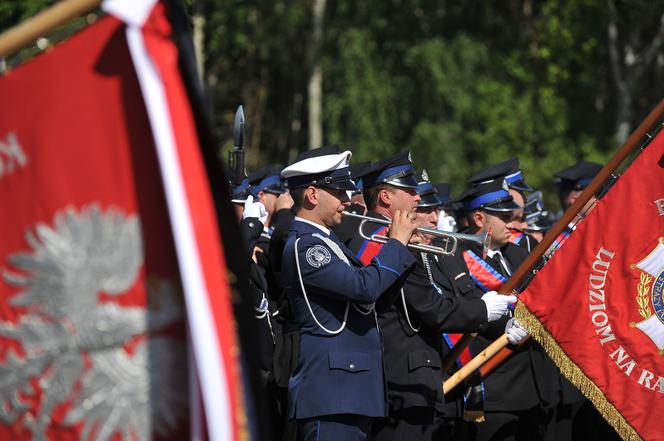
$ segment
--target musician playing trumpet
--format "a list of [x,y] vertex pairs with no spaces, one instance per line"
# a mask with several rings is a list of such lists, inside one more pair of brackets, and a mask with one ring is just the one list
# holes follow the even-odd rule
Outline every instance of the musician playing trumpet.
[[[495,293],[487,293],[484,297],[473,299],[454,298],[436,287],[427,273],[432,268],[425,265],[425,257],[433,259],[427,252],[415,252],[417,264],[391,307],[378,311],[378,319],[383,338],[384,362],[388,392],[389,415],[387,419],[374,421],[371,440],[392,440],[397,439],[420,440],[445,439],[448,431],[443,419],[445,407],[441,387],[444,376],[441,370],[443,347],[441,332],[476,332],[486,328],[488,322],[504,315],[515,298],[511,296],[499,296]],[[437,223],[437,207],[442,204],[430,183],[419,186],[408,153],[403,153],[375,164],[372,171],[363,178],[364,194],[369,216],[381,219],[392,219],[396,210],[413,210],[417,220],[433,228]],[[362,262],[369,262],[381,250],[382,244],[358,237],[351,241],[351,248]],[[365,223],[362,234],[367,236],[383,234],[382,230],[388,227]],[[431,241],[424,233],[418,232],[416,242],[426,243]]]

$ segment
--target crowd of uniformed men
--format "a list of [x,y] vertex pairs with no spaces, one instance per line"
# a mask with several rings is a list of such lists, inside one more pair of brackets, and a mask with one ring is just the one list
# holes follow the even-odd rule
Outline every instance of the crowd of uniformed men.
[[[496,293],[551,226],[554,218],[544,207],[541,194],[527,185],[516,157],[487,168],[468,178],[466,191],[452,199],[448,185],[429,182],[426,171],[415,172],[408,151],[374,163],[350,164],[351,153],[332,145],[304,152],[285,169],[269,167],[253,173],[231,192],[247,245],[246,256],[251,265],[250,282],[262,347],[262,379],[275,398],[271,405],[272,439],[319,441],[369,440],[606,440],[616,436],[585,398],[562,376],[545,352],[511,316],[516,297]],[[505,332],[515,353],[486,376],[477,372],[444,396],[442,382]],[[602,167],[582,161],[555,174],[563,210],[571,205]],[[414,244],[450,248],[450,236],[426,234],[417,227],[469,234],[458,241],[454,254],[445,254]],[[477,333],[466,352],[450,363],[445,355],[463,333]],[[364,221],[343,212],[363,215],[383,222]],[[553,246],[557,247],[574,228],[572,224]],[[490,245],[482,244],[483,233],[490,233]]]

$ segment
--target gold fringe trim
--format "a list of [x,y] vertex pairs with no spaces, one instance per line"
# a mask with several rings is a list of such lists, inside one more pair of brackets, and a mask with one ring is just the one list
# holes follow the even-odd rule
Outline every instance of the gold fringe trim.
[[465,422],[481,423],[485,422],[485,415],[483,411],[472,411],[464,410],[463,419]]
[[604,418],[625,441],[643,441],[636,431],[607,399],[602,392],[566,354],[537,318],[527,309],[523,303],[519,302],[515,310],[515,316],[518,321],[544,349],[563,374],[590,400]]

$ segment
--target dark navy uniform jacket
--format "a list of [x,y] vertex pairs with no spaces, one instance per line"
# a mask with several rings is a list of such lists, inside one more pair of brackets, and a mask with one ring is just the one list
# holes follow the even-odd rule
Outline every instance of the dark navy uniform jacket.
[[487,328],[487,315],[485,303],[479,299],[452,298],[444,293],[439,293],[431,284],[421,256],[415,269],[409,276],[403,288],[404,295],[399,297],[390,309],[379,313],[379,321],[384,340],[386,373],[390,411],[398,411],[413,407],[426,407],[433,410],[442,400],[442,384],[445,375],[441,370],[444,342],[441,332],[477,332]]
[[[550,363],[543,354],[543,350],[533,340],[518,347],[512,347],[515,353],[484,379],[484,409],[488,411],[507,412],[527,410],[540,405],[550,405],[555,401],[554,392],[556,379],[551,369]],[[486,330],[473,340],[470,346],[472,354],[478,354],[504,333],[505,326],[509,317],[506,316],[489,324]],[[469,276],[470,272],[464,264],[465,271],[450,277],[454,286],[442,288],[458,292],[466,298],[481,297],[484,293]],[[514,270],[527,258],[527,253],[524,249],[512,244],[506,244],[500,251]],[[490,259],[486,260],[496,271],[500,271],[499,265]],[[460,248],[472,248],[476,254],[482,254],[478,247],[467,247],[463,243]],[[459,257],[460,265],[464,261]]]
[[[282,269],[288,295],[292,298],[300,331],[300,351],[298,364],[289,383],[289,416],[298,419],[335,414],[354,414],[372,417],[383,417],[387,415],[386,396],[381,337],[374,312],[362,307],[356,308],[354,304],[365,305],[375,302],[396,283],[400,283],[414,265],[415,259],[404,245],[391,238],[369,266],[363,267],[333,233],[328,234],[311,224],[297,220],[293,224],[284,249]],[[302,281],[298,276],[296,254],[298,258]],[[330,331],[341,331],[332,335],[320,326]],[[306,292],[307,304],[301,285],[301,281]],[[337,253],[346,257],[347,264]],[[342,328],[346,311],[346,323]]]

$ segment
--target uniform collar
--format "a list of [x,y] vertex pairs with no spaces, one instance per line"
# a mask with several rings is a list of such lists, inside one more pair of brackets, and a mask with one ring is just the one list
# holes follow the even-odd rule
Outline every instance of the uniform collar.
[[296,216],[295,216],[294,220],[297,221],[305,223],[315,227],[323,232],[328,236],[330,236],[331,231],[327,228],[322,225],[316,223],[306,219]]

